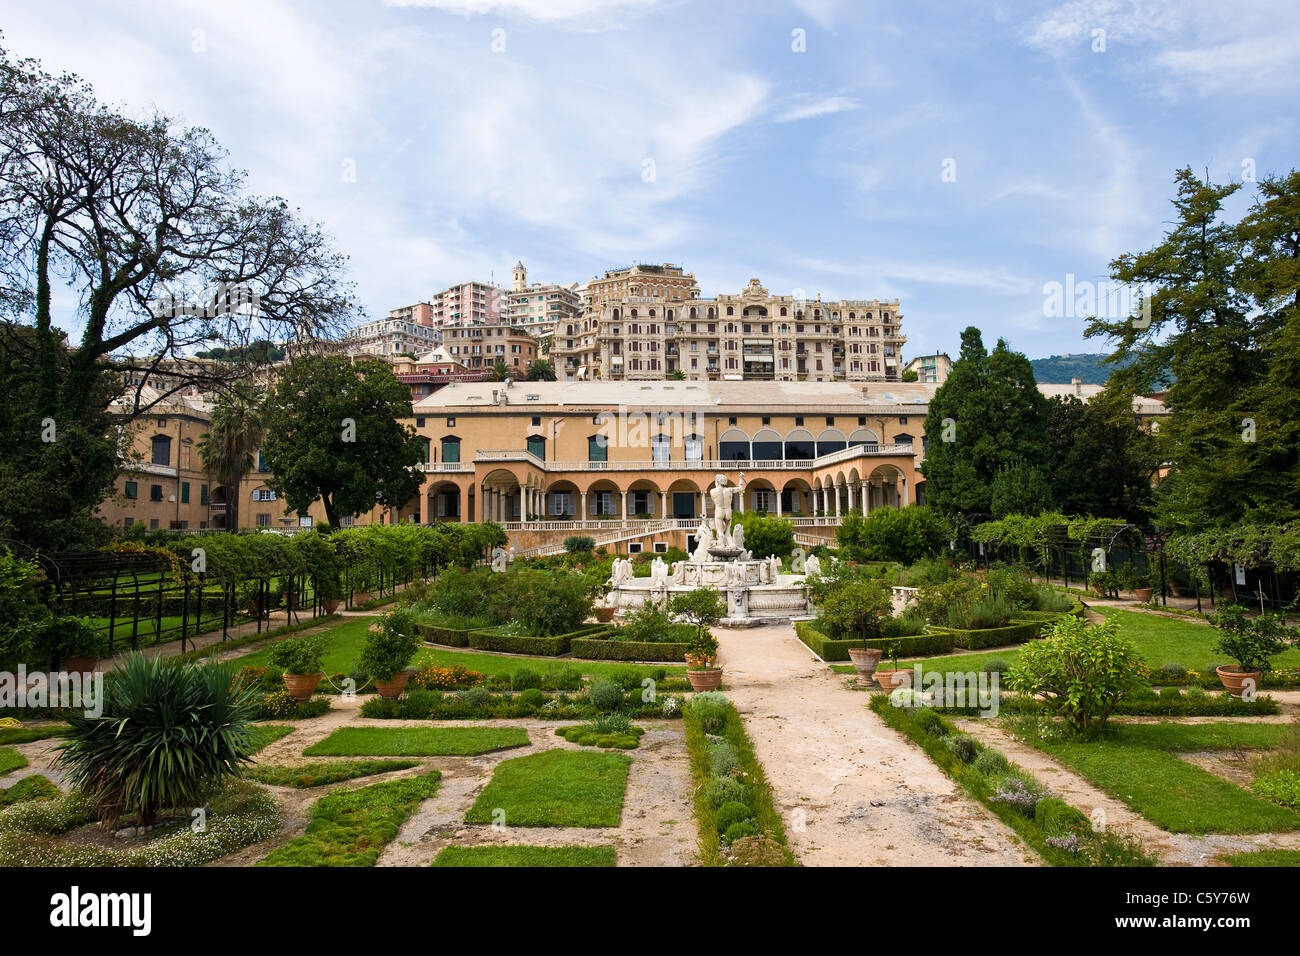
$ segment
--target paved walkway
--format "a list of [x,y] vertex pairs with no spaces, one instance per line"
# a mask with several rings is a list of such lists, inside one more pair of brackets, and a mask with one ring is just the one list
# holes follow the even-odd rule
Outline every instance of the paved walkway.
[[889,728],[868,707],[868,693],[848,689],[846,677],[833,673],[796,639],[791,625],[718,631],[727,696],[736,704],[771,783],[798,861],[808,866],[971,865],[1005,866],[1032,865],[1040,862],[1003,823],[966,795],[908,739]]

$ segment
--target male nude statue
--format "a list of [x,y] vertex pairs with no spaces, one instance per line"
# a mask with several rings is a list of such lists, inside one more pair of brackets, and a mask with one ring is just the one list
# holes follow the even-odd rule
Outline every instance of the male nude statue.
[[731,504],[734,489],[727,487],[727,477],[719,473],[715,478],[714,486],[709,490],[709,498],[713,505],[712,526],[714,539],[720,544],[731,542],[730,531],[732,509]]

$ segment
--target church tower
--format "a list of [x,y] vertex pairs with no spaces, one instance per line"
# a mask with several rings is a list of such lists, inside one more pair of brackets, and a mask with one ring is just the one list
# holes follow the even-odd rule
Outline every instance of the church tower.
[[526,270],[521,261],[518,261],[514,267],[513,272],[513,283],[512,290],[515,292],[520,292],[525,290],[527,286],[526,274]]

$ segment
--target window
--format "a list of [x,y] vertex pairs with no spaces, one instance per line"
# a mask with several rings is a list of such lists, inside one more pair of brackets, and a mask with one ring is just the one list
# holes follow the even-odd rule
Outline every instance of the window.
[[181,482],[181,503],[185,503],[188,504],[190,500],[190,484],[187,482]]
[[455,436],[446,436],[442,439],[441,448],[442,462],[460,462],[460,439]]
[[824,423],[828,426],[834,426],[835,422],[835,417],[827,416]]
[[867,421],[866,416],[858,416],[858,426],[865,426]]
[[446,427],[451,428],[455,427],[456,423],[455,417],[446,417]]
[[532,427],[541,427],[541,420],[540,416],[532,416]]
[[313,518],[309,515],[303,515],[299,517],[299,526],[302,528],[311,528],[313,525]]
[[527,437],[526,451],[545,461],[546,439],[542,436],[533,435]]
[[270,513],[259,513],[256,518],[257,526],[260,527],[269,527],[271,523],[271,517]]
[[804,417],[796,417],[795,422],[796,427],[802,427],[804,424]]
[[607,462],[607,436],[603,434],[598,434],[588,437],[588,446],[589,462]]
[[571,499],[571,492],[550,492],[551,512],[552,516],[563,516],[572,514]]
[[170,465],[170,456],[171,438],[168,436],[158,435],[151,438],[151,463],[161,465]]
[[652,460],[658,462],[670,460],[670,441],[667,435],[660,434],[652,437]]
[[153,501],[158,502],[163,500],[163,490],[161,485],[154,484],[150,486],[150,500]]
[[703,458],[703,443],[701,438],[696,435],[689,435],[684,439],[685,451],[685,460],[690,461],[701,461]]
[[416,416],[416,428],[424,428],[426,423],[426,418],[422,416]]
[[762,426],[769,426],[771,422],[771,418],[765,415],[762,419]]
[[269,489],[255,489],[253,492],[253,501],[272,501],[276,500],[276,491]]
[[200,489],[200,503],[206,506],[209,502],[209,487],[205,484],[201,484]]
[[728,422],[729,426],[736,426],[738,421],[737,417],[733,416],[728,418]]
[[150,530],[158,530],[160,526],[160,522],[158,518],[154,518],[150,520]]
[[758,490],[754,492],[754,506],[756,511],[766,512],[773,510],[774,504],[774,497],[772,492],[768,490]]
[[266,473],[270,471],[263,454],[260,449],[258,453],[257,469],[259,473]]
[[641,554],[643,546],[641,542],[630,542],[628,548],[628,554]]
[[125,498],[133,500],[137,498],[137,482],[129,481],[125,482],[124,493]]

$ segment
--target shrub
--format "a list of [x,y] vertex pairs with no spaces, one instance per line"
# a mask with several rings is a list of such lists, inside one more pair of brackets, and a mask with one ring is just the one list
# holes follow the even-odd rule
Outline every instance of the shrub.
[[586,536],[571,536],[564,539],[563,546],[567,552],[576,554],[592,552],[595,546],[595,541],[594,537]]
[[711,774],[718,777],[730,776],[740,768],[739,757],[733,745],[725,740],[711,741],[708,747]]
[[756,836],[758,832],[756,826],[751,822],[747,820],[734,823],[725,830],[723,834],[723,841],[729,844],[740,838]]
[[948,749],[964,763],[971,763],[978,753],[978,746],[974,738],[966,734],[953,734],[947,738],[945,742]]
[[629,691],[640,687],[642,678],[640,672],[633,668],[620,668],[611,672],[608,678],[612,682],[617,684],[625,691]]
[[609,639],[616,641],[651,644],[663,642],[668,643],[689,643],[695,631],[690,625],[676,622],[665,607],[655,601],[647,601],[624,617],[623,623],[608,634]]
[[753,820],[753,809],[745,803],[738,801],[731,801],[722,804],[717,810],[715,816],[715,825],[719,833],[724,833],[734,824],[744,821]]
[[757,512],[744,512],[733,516],[734,522],[744,527],[744,547],[757,557],[762,558],[772,555],[783,557],[790,555],[794,545],[794,530],[791,522],[783,518],[763,515]]
[[1036,823],[1047,835],[1054,837],[1065,837],[1078,828],[1088,826],[1089,820],[1083,813],[1059,798],[1047,797],[1040,800],[1035,807],[1033,816]]
[[998,782],[995,793],[989,797],[990,802],[1002,803],[1014,809],[1027,818],[1033,818],[1038,802],[1046,795],[1040,784],[1019,774],[1009,773]]
[[737,838],[732,842],[728,863],[734,866],[748,866],[771,867],[782,866],[787,863],[788,851],[775,839],[765,834]]
[[1027,645],[1009,674],[1007,683],[1011,689],[1028,696],[1041,696],[1048,707],[1086,735],[1099,730],[1121,699],[1141,684],[1142,663],[1132,642],[1119,636],[1117,623],[1112,619],[1093,626],[1073,616],[1058,621],[1050,630],[1046,640]]
[[531,687],[524,690],[519,696],[519,701],[526,706],[532,709],[540,708],[544,704],[546,700],[545,696],[539,688]]
[[1208,619],[1219,635],[1213,647],[1216,652],[1225,654],[1235,661],[1240,670],[1258,670],[1264,672],[1272,670],[1271,657],[1285,650],[1288,642],[1294,642],[1300,629],[1286,627],[1284,616],[1276,614],[1261,614],[1252,619],[1246,617],[1244,608],[1238,605],[1229,605],[1216,614],[1210,615]]
[[726,600],[715,588],[703,587],[674,595],[669,602],[670,612],[686,621],[695,630],[688,655],[711,662],[716,657],[718,643],[708,629],[726,615]]
[[917,725],[925,732],[939,736],[943,735],[946,731],[942,721],[938,713],[931,709],[923,708],[916,713],[915,718]]
[[1177,687],[1163,687],[1158,694],[1161,699],[1169,699],[1180,700],[1182,696],[1180,691]]
[[624,701],[624,693],[621,687],[611,681],[602,680],[593,684],[589,691],[589,698],[592,705],[600,712],[611,712],[621,708]]
[[1268,772],[1255,779],[1251,786],[1257,793],[1277,803],[1300,810],[1300,771],[1280,769]]
[[126,813],[138,812],[144,824],[151,824],[161,809],[202,806],[207,792],[226,778],[237,776],[250,755],[252,744],[249,722],[253,711],[251,692],[239,685],[230,666],[166,662],[162,657],[151,661],[142,654],[131,654],[105,687],[102,715],[88,718],[81,710],[68,712],[68,743],[57,759],[69,783],[83,791],[93,803],[99,816],[110,824]]
[[1180,681],[1186,678],[1187,670],[1183,665],[1174,662],[1161,665],[1154,676],[1157,680],[1162,679]]
[[985,749],[976,756],[972,765],[975,770],[986,777],[998,777],[1006,774],[1010,769],[1010,764],[1006,757],[999,751],[992,749]]
[[833,639],[866,641],[883,637],[882,622],[889,617],[892,605],[890,589],[882,582],[863,577],[855,577],[828,592],[821,602],[819,621],[824,623]]
[[1010,668],[1007,662],[1001,659],[994,658],[987,661],[982,668],[983,673],[991,674],[995,673],[1000,674],[1006,673]]
[[529,668],[519,668],[511,677],[511,688],[518,691],[542,687],[543,680],[541,675]]
[[710,807],[716,810],[726,803],[740,803],[748,806],[752,804],[752,796],[744,783],[732,777],[715,777],[709,779],[703,786],[703,797]]
[[955,629],[974,630],[981,630],[1001,627],[1011,620],[1012,604],[998,591],[988,591],[978,597],[967,606],[955,605],[949,609],[946,619],[947,626]]
[[280,668],[286,673],[297,675],[313,675],[321,672],[323,657],[327,644],[327,638],[323,635],[304,636],[288,638],[272,645],[269,652],[269,658],[272,664]]
[[851,512],[836,533],[841,544],[855,546],[866,561],[894,561],[904,564],[911,564],[926,556],[939,554],[947,544],[948,536],[941,518],[927,507],[920,505],[909,505],[902,508],[886,508],[873,511],[863,518]]
[[413,614],[405,608],[391,611],[369,627],[367,637],[363,645],[358,665],[369,677],[378,682],[392,681],[400,671],[405,669],[418,650],[420,640],[415,631]]
[[692,713],[699,721],[701,726],[705,733],[714,734],[720,733],[723,729],[731,706],[729,701],[722,693],[715,691],[696,693],[691,699],[689,705]]

